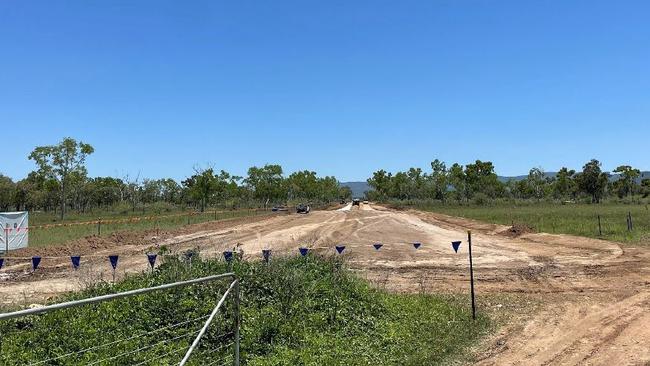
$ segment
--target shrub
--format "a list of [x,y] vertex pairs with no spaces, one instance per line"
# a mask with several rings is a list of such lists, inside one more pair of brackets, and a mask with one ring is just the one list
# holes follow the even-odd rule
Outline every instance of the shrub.
[[175,206],[170,203],[161,201],[157,202],[155,202],[151,204],[147,207],[149,211],[150,211],[156,214],[168,213],[174,211],[175,207]]
[[[455,301],[437,296],[390,294],[374,289],[350,272],[338,258],[324,259],[310,255],[306,257],[273,258],[271,263],[234,261],[232,266],[241,283],[241,356],[243,365],[390,365],[401,364],[420,365],[437,364],[460,352],[487,329],[488,321],[482,317],[473,322],[468,308],[459,306]],[[108,347],[100,347],[56,364],[78,365],[132,351],[162,340],[171,339],[176,333],[159,334],[148,342],[132,336],[202,317],[210,313],[226,284],[195,286],[113,301],[0,323],[3,345],[0,351],[0,362],[4,365],[21,365],[112,342],[120,342]],[[194,258],[190,267],[182,257],[165,256],[163,263],[150,275],[130,276],[116,285],[101,283],[80,293],[65,296],[63,300],[83,298],[226,272],[230,268],[222,261]],[[148,358],[159,357],[173,349],[186,350],[192,339],[187,337],[168,342],[164,346],[131,353],[114,360],[114,364],[135,364]],[[232,328],[233,308],[230,300],[219,315],[219,319],[205,336],[207,350],[218,345],[220,334]],[[173,364],[179,361],[178,355],[158,358],[156,364]],[[213,358],[199,351],[195,363],[205,364]]]

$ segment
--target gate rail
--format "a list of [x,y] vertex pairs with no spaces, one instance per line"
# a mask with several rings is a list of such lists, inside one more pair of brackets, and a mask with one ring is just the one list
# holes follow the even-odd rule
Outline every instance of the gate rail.
[[220,299],[217,305],[213,310],[196,338],[186,353],[180,365],[185,365],[192,353],[199,343],[201,339],[216,316],[228,296],[233,292],[235,307],[235,312],[233,352],[233,365],[239,366],[239,350],[240,342],[239,337],[240,321],[239,298],[240,300],[239,282],[234,273],[228,273],[208,276],[200,278],[145,288],[94,297],[49,305],[37,308],[33,308],[0,314],[0,321],[8,320],[26,316],[46,313],[58,310],[82,306],[88,304],[94,304],[122,298],[175,288],[204,283],[227,278],[232,280],[229,287]]

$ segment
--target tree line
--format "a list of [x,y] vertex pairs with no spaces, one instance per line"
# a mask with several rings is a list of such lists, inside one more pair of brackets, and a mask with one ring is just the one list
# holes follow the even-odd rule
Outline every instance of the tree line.
[[599,203],[605,197],[617,197],[622,198],[641,194],[644,198],[650,196],[650,179],[643,177],[641,171],[628,165],[619,165],[611,174],[602,170],[601,163],[595,159],[588,161],[579,172],[563,166],[556,174],[547,174],[540,168],[532,168],[524,179],[515,179],[503,180],[498,177],[492,162],[478,160],[465,166],[455,163],[448,167],[444,162],[437,159],[431,162],[431,171],[425,172],[418,168],[413,168],[393,174],[382,169],[373,173],[372,177],[366,181],[373,189],[366,194],[370,200],[432,200],[465,202],[474,200],[480,203],[490,199],[507,198],[521,199],[586,200],[593,203]]
[[31,210],[54,211],[63,219],[67,211],[85,212],[97,208],[105,208],[121,205],[135,211],[145,205],[158,204],[182,205],[203,211],[209,206],[234,208],[242,206],[266,207],[291,201],[306,201],[314,203],[325,203],[352,197],[348,187],[340,187],[337,179],[333,176],[319,177],[316,172],[304,170],[285,176],[281,165],[271,164],[249,168],[246,177],[233,175],[223,170],[218,171],[213,167],[195,167],[192,175],[180,182],[170,178],[158,179],[142,179],[138,176],[110,177],[89,177],[86,167],[86,159],[95,152],[93,146],[71,138],[65,138],[56,145],[36,147],[27,158],[35,162],[37,169],[29,173],[26,178],[15,182],[9,177],[0,174],[0,210]]

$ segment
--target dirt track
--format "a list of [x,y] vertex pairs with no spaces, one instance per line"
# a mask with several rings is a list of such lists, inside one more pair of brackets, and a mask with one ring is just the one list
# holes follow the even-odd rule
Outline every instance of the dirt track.
[[[539,300],[542,306],[535,313],[518,316],[477,351],[480,365],[548,365],[555,364],[650,365],[650,250],[638,248],[624,248],[613,242],[559,235],[526,234],[514,239],[501,234],[508,227],[480,223],[431,213],[396,211],[363,205],[361,209],[347,207],[337,211],[317,211],[307,215],[282,215],[266,219],[238,220],[216,226],[204,225],[181,235],[167,236],[163,243],[175,249],[199,247],[204,254],[215,256],[239,242],[247,258],[259,258],[261,249],[270,247],[275,255],[295,255],[299,246],[305,244],[320,253],[334,255],[334,244],[346,244],[344,255],[352,268],[358,270],[370,280],[396,291],[468,291],[466,230],[472,229],[477,292],[480,296],[512,294]],[[108,276],[110,269],[104,255],[120,253],[119,273],[141,271],[147,267],[144,251],[152,244],[163,239],[147,237],[140,245],[121,245],[98,252],[99,258],[91,259],[100,270],[72,273],[66,260],[43,262],[43,274],[10,276],[0,284],[0,297],[7,303],[34,301],[62,292],[79,288],[87,281]],[[10,265],[3,272],[15,273],[26,270],[28,263]],[[459,253],[454,253],[449,243],[454,240],[463,240]],[[384,246],[377,252],[371,245],[380,241]],[[411,242],[422,242],[422,248],[415,250]]]

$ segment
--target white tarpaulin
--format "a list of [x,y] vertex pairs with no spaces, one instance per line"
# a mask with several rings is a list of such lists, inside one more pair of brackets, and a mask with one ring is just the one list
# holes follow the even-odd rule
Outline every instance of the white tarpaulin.
[[2,228],[2,232],[0,234],[0,251],[11,250],[28,247],[28,212],[8,212],[6,213],[0,213],[0,224]]

